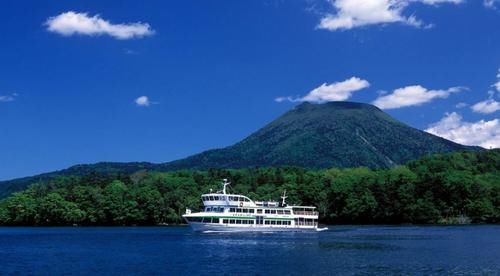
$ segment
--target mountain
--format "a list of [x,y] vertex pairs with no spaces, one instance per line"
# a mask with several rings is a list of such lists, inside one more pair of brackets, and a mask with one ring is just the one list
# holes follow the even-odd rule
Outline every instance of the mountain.
[[351,167],[365,166],[372,168],[384,168],[407,162],[428,154],[441,153],[471,149],[471,147],[464,146],[408,126],[398,121],[374,106],[369,104],[349,102],[331,102],[323,104],[304,103],[296,107],[248,137],[234,145],[221,149],[211,150],[183,159],[160,165],[163,170],[191,169],[260,167],[289,165],[310,168]]
[[386,168],[413,160],[428,154],[467,150],[479,148],[461,145],[408,126],[396,120],[373,105],[350,102],[332,102],[323,104],[302,103],[241,141],[226,148],[210,150],[179,160],[161,164],[143,163],[112,163],[106,162],[89,165],[77,165],[64,170],[8,181],[0,182],[0,198],[25,188],[32,183],[49,180],[57,176],[84,175],[95,172],[105,175],[120,174],[130,174],[142,170],[169,171],[182,169],[237,168],[277,166],[297,166],[314,169],[337,167],[355,167]]

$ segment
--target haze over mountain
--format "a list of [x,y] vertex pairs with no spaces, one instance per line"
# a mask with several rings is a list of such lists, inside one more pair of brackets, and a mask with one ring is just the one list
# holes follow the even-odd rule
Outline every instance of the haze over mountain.
[[0,196],[4,196],[24,188],[34,182],[48,179],[61,175],[83,175],[93,172],[105,174],[114,174],[118,173],[129,174],[142,170],[169,171],[183,169],[238,168],[280,166],[296,166],[315,169],[335,167],[355,167],[386,168],[407,162],[429,154],[466,150],[476,148],[461,145],[408,126],[396,120],[373,105],[350,102],[331,102],[322,104],[302,103],[241,141],[225,148],[210,150],[179,160],[161,164],[143,163],[112,163],[106,162],[89,165],[77,165],[64,170],[15,180],[0,182]]

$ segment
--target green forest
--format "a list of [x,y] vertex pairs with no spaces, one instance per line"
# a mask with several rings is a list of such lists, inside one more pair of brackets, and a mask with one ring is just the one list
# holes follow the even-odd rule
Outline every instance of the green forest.
[[500,149],[476,152],[463,152],[428,156],[390,169],[373,170],[366,168],[311,170],[293,167],[238,169],[218,169],[203,171],[184,170],[173,172],[140,171],[130,175],[106,175],[91,173],[81,176],[61,176],[45,182],[32,185],[24,191],[15,193],[0,201],[0,225],[31,225],[44,226],[67,225],[143,225],[174,224],[183,222],[181,216],[187,207],[196,210],[201,208],[200,194],[221,189],[220,182],[224,177],[232,181],[230,192],[244,194],[255,200],[278,200],[281,193],[286,190],[289,204],[317,205],[320,215],[320,222],[326,224],[387,224],[482,223],[500,223]]

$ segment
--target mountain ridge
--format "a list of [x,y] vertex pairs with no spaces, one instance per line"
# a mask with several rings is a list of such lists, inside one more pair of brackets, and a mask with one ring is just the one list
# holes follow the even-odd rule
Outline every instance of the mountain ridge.
[[33,183],[53,178],[58,176],[83,175],[95,172],[106,175],[113,174],[131,174],[141,170],[168,171],[185,169],[206,170],[212,168],[238,168],[284,166],[296,166],[312,169],[356,167],[386,168],[405,163],[428,154],[475,149],[480,148],[461,145],[408,126],[392,117],[375,106],[369,104],[352,102],[332,102],[320,104],[306,103],[298,105],[235,144],[222,148],[209,150],[174,161],[163,163],[135,162],[101,162],[93,164],[76,165],[62,170],[0,182],[0,198],[22,189]]

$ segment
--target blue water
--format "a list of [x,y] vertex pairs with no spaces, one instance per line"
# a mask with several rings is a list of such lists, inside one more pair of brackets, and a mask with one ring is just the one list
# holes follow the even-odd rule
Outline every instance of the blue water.
[[481,274],[500,275],[500,226],[410,226],[406,227],[384,226],[332,226],[330,231],[315,233],[255,233],[251,234],[193,233],[188,227],[74,228],[0,228],[0,274],[31,274],[44,275],[67,274],[98,274],[117,275],[124,274],[189,275],[211,274],[230,275],[322,275],[345,274],[349,275],[386,274]]

